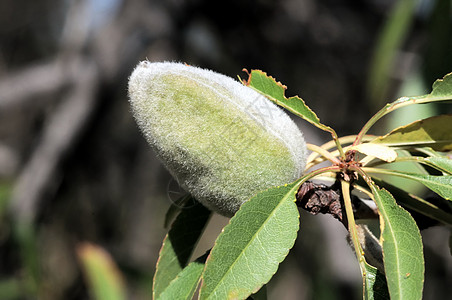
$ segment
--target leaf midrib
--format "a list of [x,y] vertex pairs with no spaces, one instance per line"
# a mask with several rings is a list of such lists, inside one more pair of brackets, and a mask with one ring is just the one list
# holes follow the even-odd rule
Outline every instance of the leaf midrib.
[[[382,207],[379,207],[381,213],[382,212],[385,218],[385,228],[387,224],[390,230],[390,234],[392,237],[395,250],[397,273],[399,273],[400,269],[399,248],[396,242],[396,238],[394,233],[394,229],[392,225],[387,216],[387,212],[385,207],[382,203],[381,197],[379,193],[375,190],[378,200],[379,198],[380,205]],[[401,282],[399,276],[393,276],[393,278],[396,277],[397,281],[399,299],[403,299],[399,296],[402,294],[402,289]],[[382,232],[382,236],[384,231],[387,231],[384,229],[385,230]]]
[[[268,221],[272,215],[273,216],[275,212],[289,196],[288,196],[298,188],[300,182],[298,182],[289,190],[276,207],[275,207],[262,224],[263,224],[267,223],[267,219]],[[227,272],[225,272],[218,282],[221,283],[222,281],[226,276],[226,275],[230,273],[233,268],[233,267],[242,256],[245,251],[241,251],[240,255],[233,261],[230,268],[228,268]],[[253,236],[243,249],[247,249],[251,243],[255,240],[257,235],[261,232],[263,226],[260,226],[259,228]],[[221,284],[217,284],[214,289],[210,292],[206,298],[207,299],[217,291],[220,285]]]

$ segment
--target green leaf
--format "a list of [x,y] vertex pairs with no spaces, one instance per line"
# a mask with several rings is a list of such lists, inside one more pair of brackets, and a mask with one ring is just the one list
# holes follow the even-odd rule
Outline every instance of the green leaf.
[[407,300],[422,299],[422,295],[424,276],[424,268],[423,249],[421,237],[419,230],[414,220],[408,212],[398,205],[392,195],[387,191],[372,184],[370,186],[382,220],[381,226],[382,230],[381,236],[385,271],[389,293],[392,300],[400,299]]
[[391,170],[376,169],[372,169],[368,171],[372,172],[376,171],[377,172],[401,177],[414,180],[421,183],[445,199],[452,200],[452,175],[447,175],[439,176],[409,173]]
[[248,300],[267,300],[267,287],[268,286],[264,285],[256,293],[251,295],[251,296],[246,299]]
[[297,207],[295,203],[295,195],[302,181],[300,180],[294,183],[284,186],[269,189],[256,195],[244,204],[230,221],[218,238],[207,261],[200,293],[200,299],[243,299],[255,292],[270,280],[294,243],[299,226],[299,216]]
[[163,242],[156,268],[153,285],[153,298],[157,299],[160,295],[177,276],[187,265],[194,248],[196,245],[210,217],[211,212],[199,203],[193,206],[192,201],[187,201],[191,207],[184,207],[181,212],[177,217]]
[[410,193],[395,186],[391,183],[386,182],[376,178],[372,176],[372,180],[379,186],[384,188],[390,192],[394,196],[398,203],[408,210],[412,210],[416,212],[443,223],[447,225],[452,225],[452,215],[446,212],[438,206]]
[[450,73],[446,75],[441,79],[439,79],[434,82],[432,91],[425,99],[431,100],[432,101],[451,100],[452,98],[452,73]]
[[396,151],[393,149],[389,147],[383,145],[377,144],[367,143],[363,143],[365,144],[360,144],[350,147],[350,150],[355,150],[361,153],[378,158],[387,162],[391,162],[395,160],[398,156]]
[[78,247],[77,252],[79,258],[82,264],[87,281],[95,300],[117,300],[126,299],[126,293],[123,278],[116,265],[110,256],[106,251],[99,247],[91,244],[85,243]]
[[367,300],[385,300],[389,299],[389,294],[384,274],[382,273],[376,268],[372,266],[365,262],[365,272],[366,270],[365,279],[364,296],[363,298]]
[[425,163],[441,171],[450,175],[452,175],[452,159],[451,159],[447,157],[436,156],[432,157],[428,157],[423,160]]
[[432,87],[432,92],[426,95],[415,97],[404,97],[400,98],[396,101],[392,104],[394,104],[401,107],[412,104],[423,104],[427,103],[447,101],[448,103],[452,98],[452,73],[449,73],[442,78],[435,81]]
[[158,298],[160,300],[172,300],[176,299],[181,300],[188,300],[192,299],[194,293],[200,281],[202,273],[204,269],[205,263],[208,253],[207,253],[195,261],[186,266],[169,285],[160,295]]
[[379,144],[383,144],[387,146],[398,147],[422,147],[427,146],[438,151],[448,151],[452,150],[452,115],[441,115],[417,121],[404,126],[398,127],[386,135],[375,139],[370,143]]
[[315,113],[310,109],[300,97],[296,96],[286,98],[285,94],[286,86],[276,81],[273,77],[269,76],[264,72],[260,70],[250,70],[248,81],[242,81],[242,83],[254,89],[262,94],[279,106],[283,107],[289,111],[302,118],[321,129],[329,131],[332,130],[328,126],[321,124],[319,119]]
[[[403,149],[397,149],[398,158],[392,163],[386,164],[381,161],[376,161],[374,160],[369,162],[366,158],[360,161],[364,167],[371,167],[380,166],[384,169],[395,170],[402,170],[408,173],[431,174],[427,171],[426,166],[427,162],[424,162],[424,157],[418,156],[412,156],[412,153],[410,151]],[[411,193],[417,194],[425,192],[425,187],[422,185],[409,179],[398,177],[390,177],[391,184]],[[382,179],[386,179],[388,176],[382,176]],[[413,150],[417,151],[418,147]],[[435,175],[439,173],[435,171]]]
[[[432,92],[430,94],[421,96],[413,97],[402,97],[391,103],[386,104],[383,108],[378,111],[363,127],[359,133],[356,139],[354,144],[358,144],[364,136],[374,124],[384,116],[400,108],[416,104],[424,104],[433,102],[448,101],[452,100],[452,72],[442,79],[438,80],[434,83]],[[448,127],[449,129],[451,125],[450,123],[445,123]],[[431,139],[428,139],[429,143],[432,143]],[[448,144],[450,149],[450,138]],[[442,129],[439,126],[438,129]]]
[[442,197],[448,200],[452,200],[452,176],[450,175],[439,176],[429,175],[413,174],[407,173],[398,172],[394,173],[403,177],[415,180],[423,184],[430,189]]

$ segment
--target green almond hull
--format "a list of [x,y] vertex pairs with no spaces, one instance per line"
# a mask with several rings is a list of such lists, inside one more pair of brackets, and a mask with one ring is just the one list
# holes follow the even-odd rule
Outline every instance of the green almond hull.
[[305,166],[306,148],[302,134],[286,114],[258,93],[223,75],[210,71],[175,63],[155,63],[143,62],[134,70],[129,83],[129,92],[132,109],[137,122],[144,135],[164,164],[180,185],[207,207],[225,216],[232,216],[239,208],[241,204],[263,189],[291,182],[300,176]]

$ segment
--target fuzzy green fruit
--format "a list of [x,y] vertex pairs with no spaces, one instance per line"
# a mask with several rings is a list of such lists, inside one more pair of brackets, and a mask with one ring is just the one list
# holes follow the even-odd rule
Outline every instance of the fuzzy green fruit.
[[140,128],[160,159],[182,187],[207,207],[225,216],[232,216],[244,202],[263,189],[291,182],[300,177],[306,162],[306,145],[302,134],[287,114],[259,93],[229,77],[207,70],[178,63],[153,63],[146,61],[139,63],[129,79],[129,95],[133,113]]

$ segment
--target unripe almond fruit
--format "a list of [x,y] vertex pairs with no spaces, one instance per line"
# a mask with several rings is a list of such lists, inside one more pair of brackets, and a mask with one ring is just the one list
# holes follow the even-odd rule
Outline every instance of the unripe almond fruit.
[[129,80],[129,96],[134,116],[143,134],[165,166],[182,187],[207,207],[225,216],[232,216],[242,204],[260,191],[275,186],[291,182],[300,177],[305,167],[307,151],[303,135],[287,114],[259,93],[231,78],[212,71],[177,63],[166,62],[156,63],[144,61],[135,68]]

